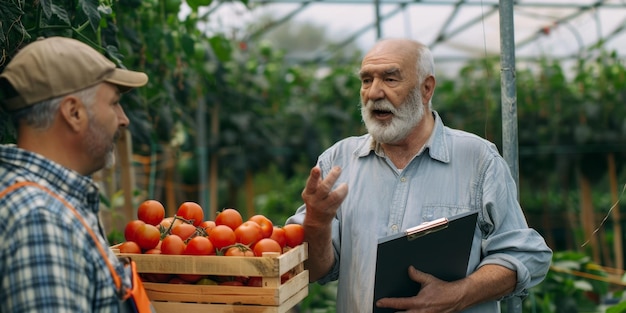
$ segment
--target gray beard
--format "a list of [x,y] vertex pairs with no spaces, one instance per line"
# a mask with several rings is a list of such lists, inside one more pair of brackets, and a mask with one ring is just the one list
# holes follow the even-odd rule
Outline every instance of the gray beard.
[[[369,100],[365,106],[361,101],[361,111],[362,117],[369,134],[379,143],[392,144],[402,141],[408,136],[413,129],[422,119],[425,113],[423,102],[421,100],[421,94],[416,87],[407,97],[403,103],[397,108],[386,99],[375,101]],[[393,116],[390,122],[382,122],[375,119],[373,115],[374,109],[392,112]]]
[[105,163],[103,169],[112,169],[114,166],[116,162],[115,150],[112,150],[107,153],[107,154],[105,158]]
[[98,169],[111,169],[115,164],[116,157],[115,156],[114,144],[118,136],[117,134],[111,137],[107,136],[105,130],[96,122],[94,118],[91,118],[87,137],[86,137],[84,142],[86,151],[95,162],[102,162]]

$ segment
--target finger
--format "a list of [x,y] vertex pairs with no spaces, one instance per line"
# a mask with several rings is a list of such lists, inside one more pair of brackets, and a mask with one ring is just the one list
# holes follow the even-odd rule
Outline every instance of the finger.
[[317,190],[318,186],[320,182],[321,173],[321,169],[317,166],[316,166],[311,169],[310,174],[306,182],[305,187],[303,193],[308,194],[314,194]]
[[408,269],[408,274],[411,279],[416,282],[421,283],[425,283],[432,277],[431,275],[418,270],[413,266],[411,264]]
[[330,193],[329,194],[327,200],[329,203],[329,205],[334,205],[342,203],[343,201],[346,197],[348,193],[348,186],[346,183],[342,183],[334,190]]
[[328,195],[330,193],[332,188],[337,180],[341,174],[341,168],[339,167],[333,167],[331,170],[322,182],[320,188],[320,192]]
[[411,299],[409,298],[381,298],[376,302],[376,306],[380,308],[390,308],[398,310],[405,310],[410,309],[411,305]]

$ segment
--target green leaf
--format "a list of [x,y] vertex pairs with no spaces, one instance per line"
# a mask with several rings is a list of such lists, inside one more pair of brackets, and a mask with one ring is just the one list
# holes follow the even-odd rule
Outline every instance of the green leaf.
[[222,62],[226,62],[231,59],[232,49],[231,45],[229,40],[220,35],[216,35],[218,36],[211,37],[209,40],[210,45],[217,58]]
[[53,1],[51,0],[40,0],[40,2],[39,3],[46,19],[50,19],[53,13]]
[[125,68],[123,65],[122,60],[124,56],[118,51],[117,47],[110,45],[109,45],[104,49],[106,50],[105,55],[120,67]]
[[197,11],[198,7],[203,6],[207,6],[211,4],[212,2],[212,0],[186,0],[187,3],[194,12]]
[[[24,13],[20,5],[20,2],[14,1],[0,1],[0,16],[2,16],[2,19],[0,19],[0,52],[4,52],[10,48],[4,45],[9,44],[7,41],[11,36],[10,32],[16,32],[24,36],[28,35],[20,19]],[[0,64],[2,64],[3,57],[0,57]]]
[[65,8],[62,7],[52,3],[51,8],[52,14],[56,16],[66,25],[70,26],[71,22],[68,14]]
[[626,312],[626,302],[622,302],[614,306],[610,307],[606,310],[606,313],[622,313]]
[[184,33],[181,39],[181,45],[184,52],[187,56],[189,58],[193,58],[194,54],[194,48],[195,42],[193,38],[186,33]]
[[113,14],[113,11],[111,7],[109,6],[99,6],[98,8],[98,12],[102,15],[109,15]]
[[79,5],[87,17],[91,26],[94,31],[97,31],[100,22],[101,16],[98,10],[99,4],[99,0],[79,0]]

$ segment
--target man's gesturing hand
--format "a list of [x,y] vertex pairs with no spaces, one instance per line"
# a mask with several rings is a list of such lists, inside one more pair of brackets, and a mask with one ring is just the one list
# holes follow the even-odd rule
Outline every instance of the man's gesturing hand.
[[347,195],[348,191],[348,186],[344,183],[340,184],[334,191],[332,188],[339,177],[341,173],[341,169],[337,167],[332,168],[325,179],[321,179],[321,169],[317,166],[311,169],[311,170],[304,189],[302,193],[302,198],[306,206],[306,219],[309,224],[314,223],[320,225],[326,225],[330,224],[335,215],[337,210]]

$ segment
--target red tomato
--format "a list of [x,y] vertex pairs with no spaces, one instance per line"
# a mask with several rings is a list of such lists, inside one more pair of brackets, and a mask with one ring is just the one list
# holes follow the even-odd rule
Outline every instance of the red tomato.
[[274,240],[270,238],[263,238],[255,244],[254,243],[253,249],[255,257],[256,256],[263,256],[264,251],[265,252],[273,252],[282,253],[282,248],[279,243]]
[[138,228],[135,234],[135,242],[144,250],[148,250],[156,247],[159,243],[161,234],[159,230],[156,226],[148,224],[144,224]]
[[238,256],[249,257],[254,256],[254,253],[248,246],[244,245],[238,244],[228,248],[224,253],[224,256]]
[[281,284],[283,284],[290,279],[295,276],[290,270],[289,272],[287,272],[282,275],[281,276]]
[[172,275],[171,274],[159,273],[141,273],[141,278],[147,282],[164,283],[165,283],[169,281],[172,277]]
[[140,246],[136,243],[132,241],[127,241],[125,242],[124,242],[119,245],[119,249],[120,253],[128,253],[141,254],[142,252]]
[[263,238],[262,228],[256,222],[250,221],[246,221],[236,228],[234,232],[236,237],[236,242],[246,245],[251,245]]
[[234,230],[238,227],[243,223],[243,219],[240,213],[236,209],[232,208],[226,208],[217,214],[215,221],[215,225],[225,225],[229,227]]
[[286,243],[286,245],[290,247],[294,247],[298,245],[303,243],[304,239],[304,229],[302,225],[298,224],[288,224],[283,226],[283,230],[285,231]]
[[201,206],[197,203],[191,201],[187,201],[182,203],[179,207],[177,211],[176,215],[181,217],[192,222],[194,226],[198,226],[203,222],[204,218],[204,212]]
[[124,232],[125,240],[128,241],[136,241],[136,235],[137,231],[141,226],[145,225],[145,222],[140,220],[132,220],[126,224]]
[[178,277],[183,280],[189,283],[195,283],[206,276],[207,275],[195,274],[177,274]]
[[273,224],[271,220],[263,215],[260,214],[252,216],[249,220],[249,221],[253,221],[260,225],[262,230],[263,236],[263,238],[268,238],[272,235],[273,229]]
[[262,287],[263,283],[262,277],[258,276],[254,276],[249,278],[246,284],[248,286],[258,287]]
[[174,255],[182,255],[185,249],[185,244],[183,240],[179,236],[175,235],[168,235],[162,240],[161,249],[161,254]]
[[196,231],[196,227],[191,224],[183,223],[172,227],[171,232],[171,234],[174,234],[179,236],[183,241],[186,241],[193,236]]
[[178,219],[174,220],[174,217],[166,217],[159,224],[162,229],[162,232],[171,232],[171,228],[173,228],[173,227],[184,223],[182,220],[177,218]]
[[139,205],[137,213],[138,219],[143,221],[148,224],[156,226],[162,221],[165,215],[165,210],[163,205],[159,201],[155,200],[146,200]]
[[236,280],[231,280],[229,281],[225,281],[218,284],[220,285],[237,286],[244,286],[244,283],[240,281]]
[[236,243],[236,237],[234,231],[229,227],[225,225],[218,225],[210,231],[209,235],[209,239],[213,244],[216,249],[221,249],[228,246],[232,245]]
[[198,236],[193,238],[188,242],[184,251],[184,255],[215,255],[216,253],[214,246],[210,240],[206,237]]
[[161,252],[160,248],[152,248],[154,249],[150,249],[144,252],[144,254],[161,254]]
[[274,241],[278,242],[281,247],[282,248],[286,246],[286,241],[285,230],[281,227],[277,226],[274,226],[273,229],[272,236],[271,234],[270,238],[276,240]]
[[206,232],[207,236],[210,232],[216,225],[214,221],[212,221],[208,220],[210,221],[205,221],[200,224],[199,227],[203,229]]

